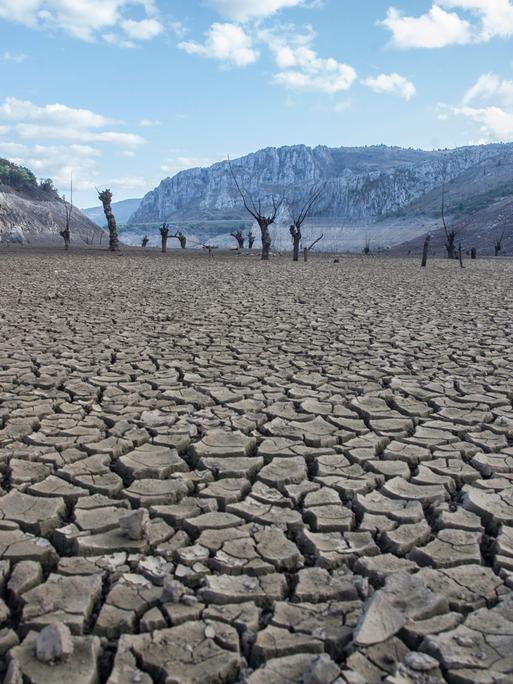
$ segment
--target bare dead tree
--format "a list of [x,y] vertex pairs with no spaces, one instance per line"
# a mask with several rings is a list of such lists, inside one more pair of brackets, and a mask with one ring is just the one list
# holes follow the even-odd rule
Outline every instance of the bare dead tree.
[[82,241],[87,245],[89,246],[93,246],[94,242],[94,233],[90,236],[85,235],[80,236]]
[[256,238],[255,237],[255,236],[251,230],[249,230],[246,236],[248,241],[248,247],[250,250],[252,249]]
[[472,247],[470,251],[470,255],[472,260],[476,260],[477,258],[477,249],[474,247]]
[[498,256],[499,256],[502,250],[503,242],[505,234],[505,229],[504,227],[501,233],[496,235],[494,246],[494,250],[496,258]]
[[65,228],[59,232],[64,241],[64,245],[65,251],[68,251],[70,246],[71,228],[71,220],[73,208],[73,182],[71,177],[70,184],[70,201],[68,204],[66,201],[65,195],[63,195],[64,206],[65,212]]
[[442,197],[441,208],[441,216],[446,238],[445,246],[447,251],[447,256],[450,260],[455,258],[456,242],[456,233],[453,228],[449,229],[446,222],[445,215],[446,180],[447,172],[447,164],[445,163],[443,167]]
[[170,236],[171,238],[175,238],[179,240],[180,245],[181,249],[186,249],[187,243],[187,238],[181,231],[177,231],[175,234]]
[[215,245],[211,245],[205,244],[203,245],[203,249],[207,249],[209,253],[209,258],[213,258],[214,254],[213,251],[219,248]]
[[109,251],[119,251],[119,239],[118,237],[116,220],[112,208],[112,193],[109,188],[102,191],[98,191],[98,196],[102,204],[107,221],[109,233]]
[[242,189],[235,175],[230,159],[228,157],[229,168],[234,181],[245,208],[248,212],[257,222],[261,231],[262,249],[261,260],[268,260],[272,243],[271,234],[269,228],[275,222],[278,211],[283,200],[277,201],[274,196],[271,197],[272,209],[266,214],[262,208],[260,198],[256,204],[251,194],[247,191]]
[[244,249],[244,245],[245,239],[244,235],[239,229],[238,231],[230,233],[231,236],[236,239],[238,245],[238,249],[239,251]]
[[458,247],[458,255],[459,263],[461,268],[464,268],[462,250],[462,246],[461,242],[459,242]]
[[426,267],[428,255],[429,245],[431,239],[431,235],[427,233],[425,240],[424,240],[422,256],[421,267]]
[[323,239],[323,234],[321,234],[317,239],[312,242],[309,246],[304,248],[303,253],[304,258],[304,262],[307,262],[309,253],[315,246],[315,245]]
[[160,229],[161,241],[162,249],[162,253],[166,253],[167,251],[167,243],[169,235],[169,227],[167,223],[163,223],[162,227]]
[[146,248],[149,242],[149,238],[147,235],[143,237],[142,240],[141,244],[142,248]]
[[290,232],[293,244],[293,261],[296,262],[299,260],[299,250],[302,237],[302,226],[310,212],[322,193],[324,186],[319,187],[321,188],[312,188],[304,204],[294,213],[292,225],[290,227]]

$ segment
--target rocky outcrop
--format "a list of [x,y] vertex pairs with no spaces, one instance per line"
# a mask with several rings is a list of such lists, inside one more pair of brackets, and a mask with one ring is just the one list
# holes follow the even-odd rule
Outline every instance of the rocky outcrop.
[[[472,169],[476,169],[482,178],[484,166],[492,160],[498,166],[509,166],[513,157],[513,145],[493,145],[468,147],[451,150],[427,151],[381,146],[358,148],[329,148],[321,145],[315,148],[300,145],[291,147],[267,148],[233,161],[233,168],[244,187],[265,204],[270,201],[271,195],[283,197],[292,203],[304,196],[305,188],[317,183],[325,183],[325,189],[315,211],[318,217],[370,222],[402,211],[442,184],[445,168],[448,184]],[[228,219],[248,218],[225,161],[206,168],[192,169],[163,180],[158,187],[144,197],[139,208],[129,220],[130,224],[147,223],[168,220],[200,219]]]

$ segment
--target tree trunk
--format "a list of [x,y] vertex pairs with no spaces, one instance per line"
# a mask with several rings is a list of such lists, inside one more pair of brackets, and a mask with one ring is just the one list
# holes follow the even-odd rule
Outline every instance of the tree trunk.
[[301,238],[298,236],[293,236],[293,261],[298,263],[299,259],[299,252],[300,242]]
[[495,256],[497,257],[499,254],[501,250],[501,249],[502,248],[497,245],[495,245]]
[[109,213],[106,212],[107,222],[108,220],[109,236],[109,247],[110,251],[119,251],[119,242],[117,230],[117,226],[115,218],[111,208],[109,207]]
[[109,251],[119,251],[119,241],[117,231],[117,226],[114,214],[113,213],[111,204],[112,200],[112,194],[109,189],[99,193],[99,198],[102,203],[108,226],[109,234]]
[[63,238],[65,251],[68,251],[70,246],[70,232],[67,228],[60,232],[61,237]]
[[167,242],[168,238],[164,236],[162,236],[162,253],[166,253],[167,251]]
[[459,243],[458,252],[459,261],[461,269],[462,268],[464,268],[463,261],[462,252],[462,248],[461,243]]
[[272,243],[272,240],[269,228],[269,226],[264,224],[260,226],[261,230],[262,242],[262,251],[261,260],[269,260],[270,251]]
[[430,239],[429,236],[424,241],[422,257],[421,267],[426,267],[428,255],[428,251]]
[[477,251],[475,247],[471,248],[471,258],[472,260],[476,260],[477,258]]
[[306,263],[308,259],[308,248],[305,247],[303,251],[304,261]]
[[448,245],[450,246],[446,246],[447,251],[447,255],[448,259],[455,259],[455,249],[454,245]]

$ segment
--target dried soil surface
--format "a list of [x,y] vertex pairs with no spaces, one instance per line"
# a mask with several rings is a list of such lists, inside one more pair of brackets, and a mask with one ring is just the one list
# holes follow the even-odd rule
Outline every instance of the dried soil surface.
[[0,660],[5,684],[131,684],[217,684],[508,683],[513,682],[513,261],[478,260],[459,270],[457,263],[432,260],[422,273],[417,260],[312,257],[307,265],[278,257],[267,264],[248,256],[128,252],[121,254],[13,250],[0,253]]

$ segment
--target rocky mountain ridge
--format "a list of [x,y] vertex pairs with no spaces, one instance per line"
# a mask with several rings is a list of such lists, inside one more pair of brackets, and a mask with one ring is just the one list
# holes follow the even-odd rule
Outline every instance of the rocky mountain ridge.
[[[293,205],[301,200],[308,188],[323,183],[324,190],[315,210],[315,217],[370,224],[395,215],[407,215],[410,207],[413,216],[423,213],[422,199],[441,186],[445,175],[448,186],[458,187],[458,179],[466,174],[465,184],[486,174],[487,165],[499,170],[498,177],[513,168],[513,144],[493,144],[445,150],[429,151],[381,146],[349,148],[308,147],[304,145],[264,149],[233,161],[233,168],[242,186],[256,198],[261,198],[263,207],[270,203],[272,195],[285,198],[287,204]],[[129,225],[148,224],[166,220],[176,221],[190,219],[233,220],[248,217],[229,171],[228,161],[222,161],[208,168],[189,169],[164,180],[143,198],[138,209],[129,219]],[[454,212],[460,206],[459,194],[464,193],[464,187],[455,190]],[[493,186],[485,190],[496,197]]]

